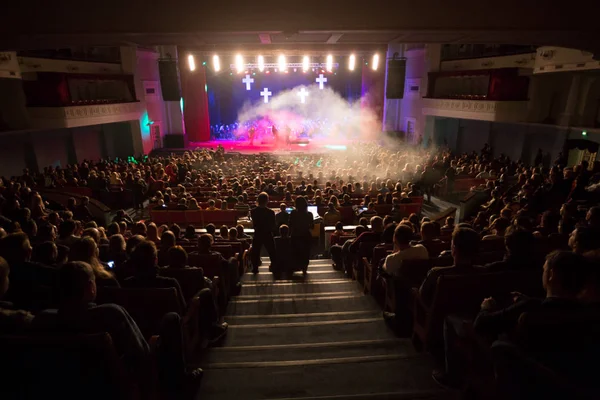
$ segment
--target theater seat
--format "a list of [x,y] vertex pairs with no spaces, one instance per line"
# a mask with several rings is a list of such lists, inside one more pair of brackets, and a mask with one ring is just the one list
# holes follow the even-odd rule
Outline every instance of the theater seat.
[[[94,400],[117,399],[125,400],[143,398],[135,381],[128,376],[122,361],[115,349],[109,333],[99,333],[87,335],[62,335],[0,336],[0,352],[2,359],[0,370],[2,381],[0,388],[0,398],[30,400],[37,399],[90,399]],[[152,389],[152,382],[144,382],[144,388]]]
[[167,277],[175,278],[178,282],[182,290],[185,299],[187,303],[204,287],[204,272],[202,268],[162,268],[160,271],[160,275]]
[[183,316],[183,311],[179,302],[177,292],[175,288],[164,288],[159,289],[151,288],[105,288],[98,293],[97,304],[103,304],[112,303],[120,305],[125,308],[136,322],[144,337],[148,338],[159,333],[160,326],[164,315],[170,312],[175,312]]
[[499,297],[515,291],[532,296],[538,295],[541,291],[541,276],[539,271],[532,271],[520,272],[511,271],[495,273],[474,273],[466,275],[443,275],[438,278],[434,295],[431,304],[425,304],[416,287],[412,289],[413,316],[413,341],[418,348],[422,348],[435,354],[440,354],[443,344],[443,319],[450,314],[457,314],[469,318],[474,318],[478,312],[483,299],[489,297]]

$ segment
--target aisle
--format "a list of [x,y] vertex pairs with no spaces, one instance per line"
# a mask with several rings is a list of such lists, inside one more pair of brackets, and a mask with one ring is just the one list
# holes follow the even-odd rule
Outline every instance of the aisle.
[[222,347],[210,349],[201,364],[205,372],[198,400],[309,399],[446,399],[445,393],[431,379],[432,362],[428,356],[415,351],[409,339],[395,337],[382,319],[380,309],[371,297],[363,295],[357,284],[332,269],[330,260],[312,260],[307,277],[297,274],[290,280],[274,281],[268,270],[268,259],[264,259],[258,275],[245,274],[241,294],[230,302],[226,319],[230,325],[228,336]]

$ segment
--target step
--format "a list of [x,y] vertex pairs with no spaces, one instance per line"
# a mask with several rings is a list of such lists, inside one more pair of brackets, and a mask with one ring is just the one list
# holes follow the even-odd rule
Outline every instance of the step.
[[265,367],[279,361],[292,361],[329,360],[333,363],[337,359],[343,362],[352,357],[388,356],[395,355],[407,357],[418,355],[409,339],[369,339],[340,342],[341,341],[292,345],[234,346],[210,349],[198,365],[204,369],[215,368],[248,368],[260,366]]
[[368,310],[364,311],[346,311],[342,312],[338,311],[326,312],[304,313],[261,315],[230,315],[226,317],[230,326],[237,326],[254,325],[258,323],[268,324],[295,323],[308,323],[323,322],[337,320],[337,321],[381,317],[381,311],[377,310]]
[[387,328],[386,324],[381,317],[372,317],[349,320],[333,320],[322,322],[268,324],[242,325],[231,327],[223,343],[224,347],[234,346],[279,345],[329,342],[334,341],[347,341],[381,339],[394,339],[395,337],[392,331]]
[[289,298],[278,300],[274,298],[268,299],[264,301],[256,300],[244,300],[238,301],[234,298],[230,301],[227,310],[227,315],[263,315],[326,312],[359,311],[374,311],[378,310],[378,306],[376,302],[372,297],[363,295],[359,292],[352,292],[348,295],[331,297]]
[[[332,266],[330,261],[329,263],[325,264],[311,264],[308,266],[308,270],[311,271],[334,271],[333,267]],[[269,272],[269,265],[262,264],[259,268],[259,272]]]
[[206,369],[198,399],[216,399],[220,400],[231,399],[306,399],[327,396],[336,396],[340,399],[349,399],[353,396],[392,393],[399,398],[411,399],[437,395],[442,392],[431,378],[433,364],[427,355],[422,355],[382,360],[377,358],[367,359],[358,362],[352,358],[348,362],[326,363],[314,363],[310,365],[284,364],[254,368],[228,368]]
[[[309,265],[307,276],[303,276],[302,272],[295,272],[292,277],[293,280],[304,281],[308,280],[327,279],[340,279],[344,277],[343,273],[332,269],[326,270],[319,270],[313,271]],[[267,270],[263,271],[259,270],[259,274],[254,274],[250,271],[244,274],[241,279],[242,282],[273,281],[273,274]]]
[[275,294],[302,293],[332,292],[335,291],[361,291],[360,286],[354,281],[345,278],[341,279],[320,280],[308,281],[288,281],[290,280],[268,282],[264,281],[256,282],[248,282],[243,285],[240,295]]

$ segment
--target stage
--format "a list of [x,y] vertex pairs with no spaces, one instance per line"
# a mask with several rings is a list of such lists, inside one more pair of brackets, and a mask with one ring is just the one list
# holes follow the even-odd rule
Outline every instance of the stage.
[[277,143],[274,141],[263,141],[265,142],[256,141],[251,145],[249,141],[221,140],[213,140],[205,142],[190,142],[186,150],[205,149],[216,149],[219,145],[223,146],[226,152],[237,152],[243,154],[271,153],[278,154],[303,153],[308,154],[322,154],[334,152],[341,152],[346,151],[352,142],[341,139],[334,141],[323,139],[315,139],[304,143],[295,143],[287,144],[283,142]]

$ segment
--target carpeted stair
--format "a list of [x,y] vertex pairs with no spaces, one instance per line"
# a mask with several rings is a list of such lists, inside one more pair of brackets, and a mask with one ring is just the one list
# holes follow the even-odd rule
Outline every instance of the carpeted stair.
[[206,370],[197,400],[314,399],[351,399],[355,400],[392,399],[450,399],[452,395],[435,384],[430,376],[433,366],[430,356],[415,351],[409,339],[396,337],[383,321],[379,307],[370,296],[364,296],[357,284],[332,269],[331,260],[311,260],[307,277],[298,272],[291,279],[274,281],[268,270],[268,258],[264,258],[258,275],[248,274],[244,276],[242,293],[229,303],[226,321],[231,325],[223,346],[210,349],[199,364]]

